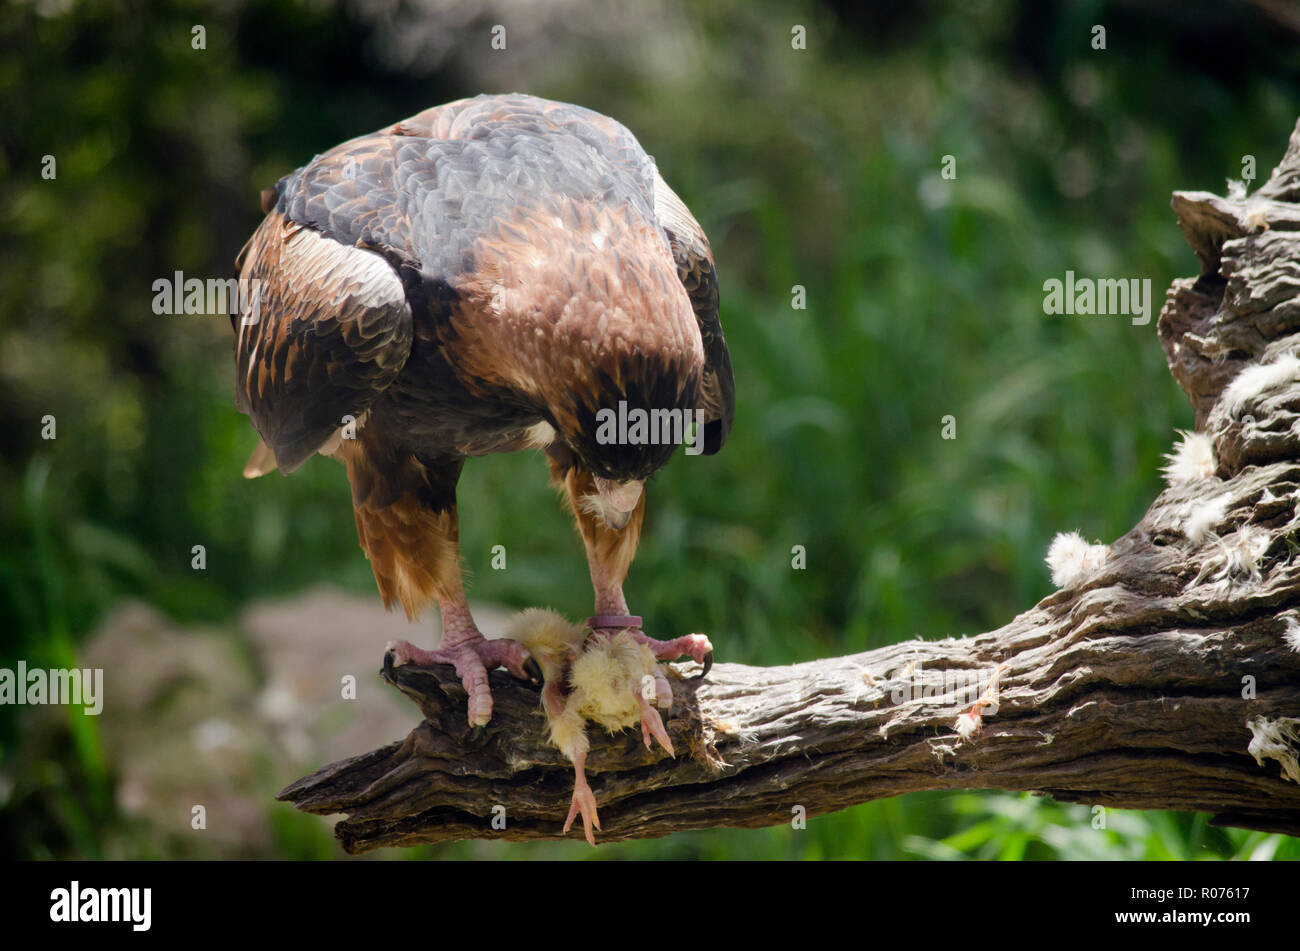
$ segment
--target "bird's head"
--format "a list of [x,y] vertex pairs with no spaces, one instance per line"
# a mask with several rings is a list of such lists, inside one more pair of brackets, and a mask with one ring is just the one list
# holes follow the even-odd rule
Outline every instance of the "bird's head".
[[643,360],[617,365],[611,373],[597,369],[586,386],[575,387],[573,408],[560,432],[581,465],[592,473],[596,491],[589,499],[588,507],[614,529],[623,529],[638,505],[646,480],[666,464],[679,449],[699,453],[705,424],[697,408],[701,374],[693,367],[684,367],[673,361]]

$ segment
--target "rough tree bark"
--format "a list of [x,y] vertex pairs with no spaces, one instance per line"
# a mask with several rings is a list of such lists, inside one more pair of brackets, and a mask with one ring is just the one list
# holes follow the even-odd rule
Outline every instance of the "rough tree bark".
[[[1194,406],[1197,428],[1214,443],[1214,474],[1175,483],[1158,497],[1137,527],[1088,559],[1080,578],[997,630],[971,638],[902,643],[866,653],[770,669],[718,663],[704,681],[674,679],[675,702],[667,724],[679,757],[647,751],[633,732],[611,738],[594,726],[587,769],[603,823],[600,841],[659,836],[689,829],[765,826],[788,822],[796,805],[812,816],[878,798],[922,790],[983,788],[1032,791],[1063,800],[1115,807],[1208,811],[1218,823],[1300,835],[1300,511],[1300,361],[1288,356],[1300,350],[1300,123],[1268,183],[1248,198],[1176,192],[1172,203],[1180,226],[1202,264],[1201,276],[1173,283],[1157,327],[1173,374]],[[571,765],[545,742],[537,692],[499,671],[492,675],[496,712],[484,736],[470,740],[464,695],[450,668],[403,668],[385,677],[418,705],[425,718],[403,741],[328,766],[286,788],[279,797],[310,813],[347,815],[334,829],[348,852],[474,837],[517,839],[559,838],[572,787]],[[981,696],[998,704],[983,710],[983,732],[959,734],[957,718]],[[505,806],[506,829],[492,828],[493,806]]]

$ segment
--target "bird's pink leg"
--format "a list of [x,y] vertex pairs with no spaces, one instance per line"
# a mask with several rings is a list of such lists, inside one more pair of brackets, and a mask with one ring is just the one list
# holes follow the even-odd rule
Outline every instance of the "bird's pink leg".
[[[712,664],[713,647],[708,637],[700,634],[691,634],[668,640],[658,640],[650,637],[638,629],[632,629],[628,632],[638,641],[647,645],[657,660],[675,660],[685,654],[704,666],[706,671]],[[589,563],[595,594],[595,612],[597,616],[625,616],[629,614],[627,602],[622,589],[621,579],[615,581],[603,565],[591,558],[589,552]],[[601,629],[601,633],[608,637],[618,632],[614,629]]]
[[518,678],[542,681],[540,670],[526,649],[519,642],[506,638],[488,640],[478,631],[461,588],[458,592],[459,597],[441,601],[443,631],[441,644],[435,650],[424,650],[405,641],[390,642],[385,653],[385,664],[390,666],[452,664],[468,695],[467,714],[471,727],[485,726],[491,719],[493,704],[487,671],[501,665]]
[[[583,541],[594,591],[596,616],[628,615],[628,606],[623,593],[623,583],[636,550],[643,522],[646,502],[645,492],[641,493],[633,510],[618,529],[584,502],[600,492],[592,473],[579,466],[568,466],[552,457],[552,476],[564,484]],[[639,641],[649,647],[657,660],[673,660],[685,654],[702,664],[706,674],[712,662],[712,645],[706,636],[693,634],[666,641],[653,640],[638,629],[630,632]],[[615,632],[604,628],[601,632],[608,636]]]
[[649,647],[657,660],[674,660],[684,655],[689,656],[702,665],[711,666],[713,649],[709,637],[699,634],[691,634],[664,641],[652,639],[639,630],[632,630],[632,636]]
[[594,795],[585,777],[585,751],[577,754],[573,757],[575,776],[574,789],[571,806],[562,831],[568,833],[579,812],[582,816],[586,840],[593,846],[596,845],[592,826],[597,830],[601,829]]

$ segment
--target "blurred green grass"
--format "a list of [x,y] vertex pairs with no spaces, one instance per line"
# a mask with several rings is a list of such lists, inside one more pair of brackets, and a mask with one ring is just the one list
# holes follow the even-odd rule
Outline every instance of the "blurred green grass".
[[[705,59],[647,82],[602,50],[570,49],[524,90],[597,108],[629,124],[709,232],[721,273],[723,316],[737,374],[739,415],[726,451],[712,459],[681,457],[654,479],[646,533],[626,590],[653,631],[708,630],[725,660],[772,665],[997,627],[1051,590],[1042,558],[1054,532],[1073,529],[1107,542],[1128,530],[1159,490],[1159,458],[1192,414],[1166,369],[1154,328],[1119,318],[1045,318],[1042,281],[1065,273],[1150,278],[1158,306],[1172,278],[1196,273],[1167,203],[1173,188],[1220,189],[1250,153],[1266,176],[1295,121],[1300,61],[1294,45],[1249,11],[1147,19],[1126,5],[943,4],[867,27],[833,7],[728,1],[682,14]],[[123,597],[142,597],[180,621],[226,621],[249,599],[297,591],[322,579],[367,594],[374,585],[356,542],[342,469],[318,459],[289,479],[238,477],[256,437],[231,404],[230,328],[224,317],[157,317],[150,312],[151,281],[176,271],[222,278],[257,219],[257,191],[335,142],[479,88],[456,70],[410,76],[371,55],[352,13],[332,6],[259,3],[219,9],[172,1],[131,20],[97,2],[48,18],[20,6],[0,10],[3,191],[0,390],[16,433],[0,470],[5,540],[0,581],[10,617],[0,663],[64,664],[103,614]],[[399,857],[792,858],[1300,858],[1296,840],[1208,827],[1204,816],[1118,812],[1100,835],[1087,808],[1013,794],[915,794],[812,820],[807,830],[714,831],[619,845],[465,843]],[[471,460],[459,489],[463,550],[475,598],[586,614],[591,591],[580,549],[535,453]],[[0,798],[0,842],[25,855],[158,855],[158,846],[119,816],[92,720],[69,715],[67,748],[33,772],[11,775],[23,722],[1,710],[0,753],[10,788]],[[281,856],[330,858],[341,854],[317,821],[268,802]],[[1207,66],[1196,45],[1216,31],[1241,48],[1240,63]],[[191,56],[179,36],[198,18],[214,37],[206,56]],[[793,54],[786,22],[807,23],[813,49]],[[1088,50],[1091,23],[1111,22],[1112,49]],[[57,184],[34,174],[44,153],[59,155]],[[508,547],[509,571],[488,570],[495,544]],[[58,440],[39,440],[39,419],[56,415]],[[191,545],[207,547],[207,571],[190,570]],[[272,48],[265,36],[290,27],[297,41]],[[939,178],[942,156],[956,157],[957,180]],[[807,570],[791,569],[794,545],[807,549]],[[807,310],[791,309],[793,286],[806,288]],[[939,438],[947,414],[956,417],[957,439]]]

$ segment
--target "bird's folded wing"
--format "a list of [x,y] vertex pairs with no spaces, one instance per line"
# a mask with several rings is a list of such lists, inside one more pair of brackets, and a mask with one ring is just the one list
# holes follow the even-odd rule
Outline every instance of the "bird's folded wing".
[[236,405],[250,417],[283,472],[293,471],[343,426],[360,415],[397,376],[409,355],[412,338],[412,317],[402,280],[387,259],[376,251],[345,244],[273,211],[263,222],[239,257],[240,277],[246,284],[247,305],[236,320]]
[[705,417],[704,454],[715,454],[726,440],[733,422],[735,405],[733,372],[729,352],[720,321],[718,289],[712,254],[705,234],[689,210],[656,170],[654,186],[654,207],[656,216],[667,234],[680,279],[690,298],[700,329],[706,361],[702,388],[703,410]]

